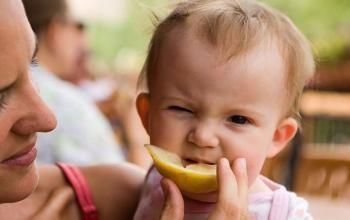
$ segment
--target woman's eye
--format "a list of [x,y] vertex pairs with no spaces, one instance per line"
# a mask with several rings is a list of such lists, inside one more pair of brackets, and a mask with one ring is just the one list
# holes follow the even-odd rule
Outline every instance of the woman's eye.
[[6,98],[6,94],[5,93],[1,94],[0,92],[0,110],[4,108],[5,108],[6,104],[7,106]]
[[169,106],[167,109],[175,111],[179,111],[184,112],[192,113],[194,112],[186,108],[178,106]]
[[249,123],[249,121],[245,116],[235,115],[230,117],[229,116],[229,121],[236,124],[243,124],[241,125]]
[[5,107],[8,103],[7,104],[8,99],[7,101],[10,92],[13,87],[13,84],[10,85],[3,89],[1,89],[0,94],[0,110],[4,108],[5,108]]

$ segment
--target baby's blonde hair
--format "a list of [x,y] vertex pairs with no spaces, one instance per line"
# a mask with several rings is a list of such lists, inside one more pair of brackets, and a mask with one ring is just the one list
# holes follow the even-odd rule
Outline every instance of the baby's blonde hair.
[[287,109],[287,115],[299,119],[299,101],[304,87],[307,80],[313,75],[315,66],[314,61],[309,43],[305,37],[287,16],[261,3],[251,0],[187,0],[176,4],[174,9],[164,20],[159,20],[155,27],[154,33],[150,42],[148,54],[139,78],[139,84],[143,89],[150,90],[162,43],[174,29],[187,27],[188,24],[192,30],[196,31],[198,37],[203,38],[217,49],[221,55],[228,59],[242,54],[262,43],[267,39],[271,39],[275,40],[280,50],[286,65],[287,77],[287,90],[291,101]]

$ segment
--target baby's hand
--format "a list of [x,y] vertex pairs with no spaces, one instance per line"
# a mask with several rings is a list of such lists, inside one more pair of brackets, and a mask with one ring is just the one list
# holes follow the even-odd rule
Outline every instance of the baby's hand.
[[217,170],[218,178],[219,191],[218,198],[218,202],[213,211],[209,214],[209,219],[227,219],[242,220],[249,219],[248,210],[248,181],[246,167],[246,162],[244,158],[236,159],[231,168],[227,159],[223,158],[219,161]]
[[[227,219],[234,220],[244,220],[249,219],[248,208],[248,182],[245,159],[241,158],[237,159],[231,168],[228,161],[225,157],[219,160],[217,168],[219,190],[218,195],[218,201],[213,211],[209,215],[209,220],[214,220],[219,219],[223,220]],[[182,220],[184,217],[184,202],[180,191],[172,181],[168,179],[162,179],[162,187],[165,194],[165,202],[161,216],[161,220]]]

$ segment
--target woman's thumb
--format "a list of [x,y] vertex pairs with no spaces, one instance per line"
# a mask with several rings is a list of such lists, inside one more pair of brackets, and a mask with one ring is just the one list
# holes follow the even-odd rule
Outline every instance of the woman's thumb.
[[163,220],[183,220],[184,216],[184,202],[180,191],[176,185],[171,181],[171,180],[163,178],[161,182],[161,186],[163,190],[165,199],[163,208],[160,219]]

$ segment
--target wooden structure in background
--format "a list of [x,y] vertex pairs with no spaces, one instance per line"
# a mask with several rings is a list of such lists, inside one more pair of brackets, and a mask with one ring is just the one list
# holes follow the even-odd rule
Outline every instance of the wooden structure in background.
[[288,176],[289,175],[288,170],[289,172],[288,166],[290,158],[291,150],[292,145],[288,146],[281,152],[276,156],[272,158],[267,159],[264,164],[262,171],[262,175],[263,175],[276,182],[281,184],[286,185],[286,176]]
[[304,150],[299,160],[294,187],[295,191],[305,194],[330,197],[331,198],[348,198],[350,203],[350,148],[347,148],[339,150],[315,150],[315,148],[308,147],[308,150]]
[[291,190],[313,195],[321,195],[333,197],[338,197],[341,195],[346,195],[350,198],[350,93],[342,93],[318,91],[307,91],[303,96],[301,103],[301,110],[303,117],[302,128],[302,136],[292,145],[275,157],[267,160],[264,166],[262,173],[277,182],[284,184]]
[[299,154],[297,167],[295,175],[294,186],[295,191],[313,195],[320,195],[335,198],[341,197],[350,199],[350,93],[310,91],[304,94],[301,103],[301,109],[303,116],[303,127],[304,131],[303,146]]

